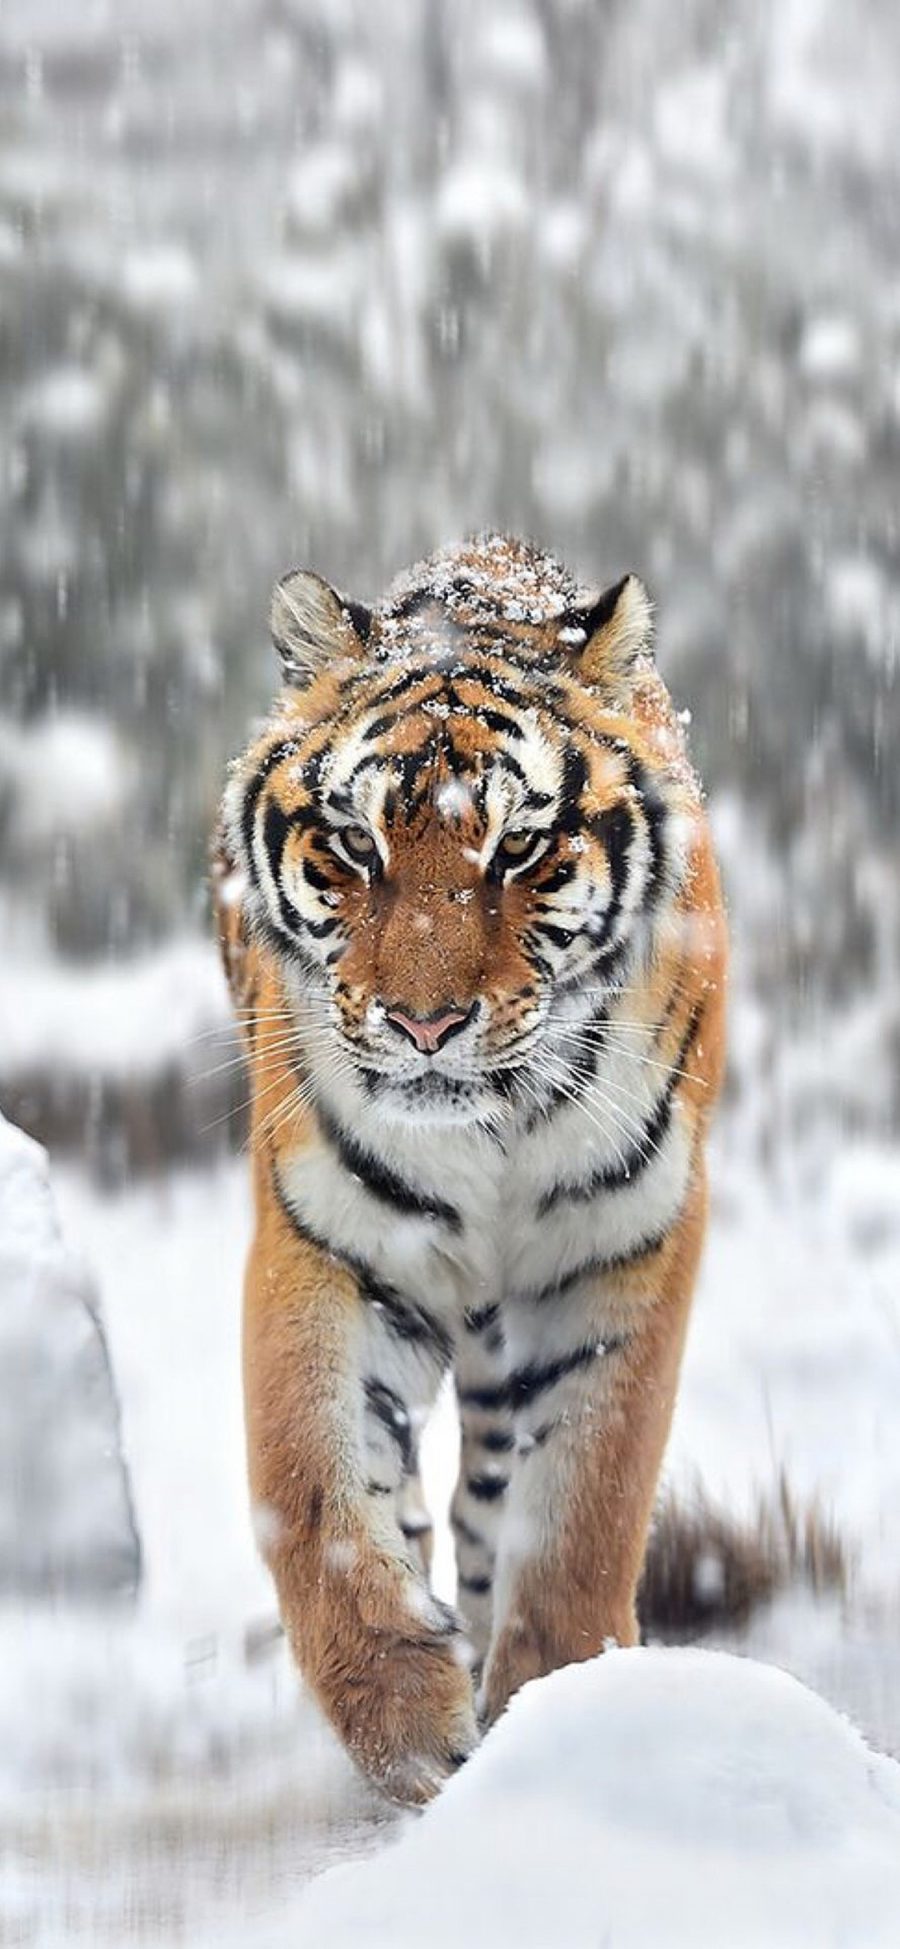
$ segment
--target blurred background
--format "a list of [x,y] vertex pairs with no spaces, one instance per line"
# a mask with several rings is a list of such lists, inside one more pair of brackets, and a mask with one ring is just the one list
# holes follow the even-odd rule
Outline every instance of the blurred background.
[[[896,129],[900,28],[894,8],[871,0],[849,20],[837,2],[526,0],[486,7],[463,0],[321,0],[84,0],[5,0],[0,28],[0,416],[0,811],[5,984],[27,982],[35,1022],[10,1025],[0,1055],[6,1088],[48,1137],[108,1145],[117,1109],[106,1101],[113,1050],[91,1049],[78,973],[101,962],[119,971],[121,999],[168,947],[206,932],[205,853],[226,754],[240,747],[275,682],[264,625],[270,583],[290,563],[308,563],[364,598],[414,556],[484,523],[535,535],[595,580],[634,565],[656,594],[661,666],[692,717],[694,753],[722,816],[721,839],[747,983],[764,1002],[768,1061],[828,1026],[829,1073],[769,1111],[809,1123],[840,1094],[855,1122],[896,1123],[900,1098],[896,972],[897,909],[900,335]],[[70,994],[74,1031],[67,1048],[59,1025]]]
[[[226,763],[270,702],[276,672],[264,622],[274,577],[301,562],[365,600],[414,557],[483,524],[531,534],[599,583],[636,569],[658,603],[658,661],[690,723],[723,864],[734,936],[731,1069],[717,1140],[713,1230],[670,1459],[670,1476],[743,1509],[782,1483],[837,1524],[856,1596],[767,1623],[770,1650],[852,1705],[874,1737],[900,1751],[900,1426],[900,681],[900,15],[888,0],[509,0],[33,0],[2,0],[0,56],[0,1105],[49,1150],[65,1233],[93,1266],[143,1577],[116,1706],[130,1744],[102,1735],[93,1784],[145,1765],[148,1738],[163,1772],[266,1749],[294,1755],[289,1680],[247,1676],[246,1626],[270,1602],[245,1530],[236,1320],[247,1217],[243,1079],[210,937],[205,853]],[[81,1777],[70,1677],[35,1582],[2,1578],[34,1607],[22,1650],[62,1672],[44,1705],[44,1745],[3,1700],[9,1785]],[[104,1725],[109,1641],[79,1619],[79,1677]]]

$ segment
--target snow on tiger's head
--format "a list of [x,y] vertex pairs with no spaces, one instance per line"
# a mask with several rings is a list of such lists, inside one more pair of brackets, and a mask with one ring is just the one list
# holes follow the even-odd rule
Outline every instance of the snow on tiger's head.
[[398,580],[375,611],[349,602],[316,576],[299,570],[281,580],[272,599],[272,627],[286,686],[267,730],[235,766],[224,807],[232,847],[246,874],[253,925],[277,958],[295,1005],[319,1005],[340,1044],[377,1091],[448,1116],[484,1115],[528,1067],[556,1010],[592,1011],[653,951],[656,932],[683,879],[694,788],[667,695],[651,663],[649,599],[633,575],[603,593],[582,588],[553,557],[507,537],[486,535],[420,565]]

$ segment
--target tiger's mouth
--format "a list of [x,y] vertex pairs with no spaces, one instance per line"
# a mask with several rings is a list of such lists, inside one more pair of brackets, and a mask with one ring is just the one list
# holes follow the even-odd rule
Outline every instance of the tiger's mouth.
[[519,1101],[518,1083],[529,1101],[535,1092],[529,1084],[536,1047],[544,1040],[545,1022],[534,1023],[514,1034],[504,1036],[499,1046],[487,1048],[483,1036],[485,1025],[476,1002],[442,1048],[430,1053],[408,1047],[361,1039],[339,1032],[368,1098],[388,1115],[410,1123],[477,1124],[490,1127],[504,1122]]
[[495,1102],[486,1077],[457,1077],[435,1068],[415,1077],[403,1079],[383,1071],[362,1071],[371,1094],[386,1107],[407,1120],[471,1121],[483,1116],[487,1105]]

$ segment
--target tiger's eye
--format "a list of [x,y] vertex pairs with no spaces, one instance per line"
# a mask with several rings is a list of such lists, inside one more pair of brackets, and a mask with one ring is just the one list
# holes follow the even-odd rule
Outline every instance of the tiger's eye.
[[341,829],[340,836],[342,845],[351,858],[362,863],[371,859],[376,851],[374,838],[366,829],[358,825],[351,824]]
[[523,859],[536,845],[540,836],[536,832],[524,830],[506,832],[502,840],[502,851],[512,859]]

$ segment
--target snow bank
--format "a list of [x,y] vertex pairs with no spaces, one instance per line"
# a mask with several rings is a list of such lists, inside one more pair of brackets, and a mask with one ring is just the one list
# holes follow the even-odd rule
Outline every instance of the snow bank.
[[64,1072],[81,1071],[103,1075],[131,1076],[158,1073],[169,1065],[186,1064],[193,1054],[202,1070],[209,1062],[207,1037],[212,1030],[229,1031],[230,1011],[218,956],[211,943],[185,936],[130,962],[81,965],[32,960],[28,966],[8,962],[0,975],[0,1016],[3,1026],[0,1072],[9,1080],[32,1071],[42,1073],[53,1064]]
[[0,1940],[47,1949],[158,1949],[193,1948],[202,1932],[233,1927],[235,1918],[283,1912],[307,1879],[337,1861],[379,1845],[397,1818],[394,1809],[364,1783],[289,1671],[286,1653],[249,1666],[237,1641],[189,1641],[149,1625],[139,1606],[136,1615],[89,1618],[66,1611],[36,1618],[33,1610],[0,1615]]
[[74,965],[36,954],[29,963],[22,945],[0,970],[0,1078],[6,1110],[58,1155],[74,1150],[106,1183],[119,1183],[130,1173],[156,1172],[178,1157],[209,1158],[243,1138],[249,1093],[220,959],[212,943],[185,936],[128,961]]
[[118,1439],[118,1414],[104,1337],[87,1277],[63,1243],[51,1194],[46,1155],[40,1147],[0,1116],[0,1370],[4,1378],[4,1406],[0,1424],[0,1591],[5,1595],[106,1595],[132,1592],[139,1579],[139,1553]]
[[784,1476],[797,1502],[817,1504],[849,1545],[860,1590],[895,1609],[900,1588],[900,1424],[896,1407],[900,1376],[900,1166],[893,1146],[846,1141],[842,1158],[824,1156],[809,1187],[780,1177],[774,1188],[760,1184],[746,1139],[723,1127],[715,1140],[712,1168],[713,1220],[693,1316],[666,1462],[667,1477],[683,1497],[695,1481],[737,1520],[749,1516],[760,1488]]
[[329,1945],[329,1949],[456,1949],[466,1939],[517,1949],[597,1949],[606,1942],[620,1949],[727,1948],[896,1944],[900,1889],[900,1765],[871,1753],[858,1733],[813,1693],[777,1669],[711,1652],[640,1650],[614,1653],[528,1686],[473,1760],[423,1818],[375,1860],[342,1867],[322,1877],[278,1928],[255,1936],[256,1944]]

